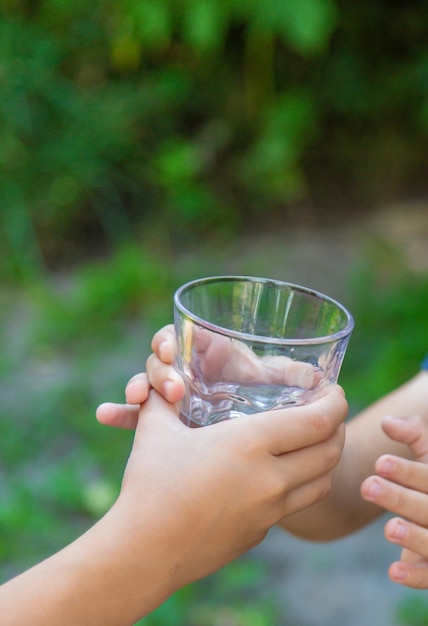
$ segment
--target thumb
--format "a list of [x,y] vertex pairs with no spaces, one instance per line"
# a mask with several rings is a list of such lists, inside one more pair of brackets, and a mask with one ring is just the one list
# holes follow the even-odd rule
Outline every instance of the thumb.
[[428,463],[428,431],[427,424],[425,424],[420,416],[416,415],[409,417],[385,416],[382,421],[382,427],[384,431],[391,439],[408,445],[413,453],[417,461]]
[[305,405],[287,408],[256,414],[242,421],[240,419],[232,420],[232,425],[237,428],[241,427],[248,431],[251,427],[257,439],[261,441],[274,456],[280,455],[319,443],[326,440],[335,433],[346,418],[348,406],[342,388],[337,385],[329,385],[317,399]]

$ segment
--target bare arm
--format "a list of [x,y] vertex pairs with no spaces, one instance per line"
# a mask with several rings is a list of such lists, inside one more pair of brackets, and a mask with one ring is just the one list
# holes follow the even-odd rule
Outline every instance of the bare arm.
[[285,516],[311,504],[328,491],[332,469],[339,460],[344,438],[344,420],[347,409],[343,391],[333,385],[311,405],[256,415],[250,420],[233,420],[198,429],[190,429],[179,420],[174,408],[152,390],[139,413],[133,448],[127,465],[119,498],[106,516],[84,535],[60,552],[0,587],[0,622],[13,626],[100,626],[130,626],[153,610],[179,588],[216,570],[259,543],[270,528]]
[[382,427],[382,420],[385,415],[395,415],[409,417],[417,414],[428,418],[428,371],[422,371],[408,382],[384,397],[353,418],[347,425],[346,440],[342,459],[334,471],[331,491],[323,500],[306,511],[289,517],[280,523],[283,528],[299,537],[316,541],[331,540],[353,532],[382,514],[383,509],[362,499],[360,492],[362,482],[369,476],[373,474],[376,460],[383,454],[395,455],[407,458],[412,458],[409,447],[402,443],[394,441],[387,436]]

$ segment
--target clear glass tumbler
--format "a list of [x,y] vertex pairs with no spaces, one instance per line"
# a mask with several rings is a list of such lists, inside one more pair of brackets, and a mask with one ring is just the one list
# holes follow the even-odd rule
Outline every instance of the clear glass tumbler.
[[302,286],[270,279],[241,276],[220,276],[195,280],[180,287],[174,295],[174,320],[177,339],[177,352],[176,367],[185,381],[186,393],[180,409],[181,419],[190,426],[204,426],[223,420],[259,412],[303,404],[310,401],[323,385],[337,381],[341,366],[354,325],[352,315],[343,305],[328,296]]

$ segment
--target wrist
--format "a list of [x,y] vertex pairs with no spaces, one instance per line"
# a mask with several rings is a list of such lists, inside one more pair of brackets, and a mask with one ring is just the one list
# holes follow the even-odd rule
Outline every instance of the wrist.
[[170,560],[175,551],[164,549],[168,542],[164,540],[161,521],[149,511],[141,513],[137,518],[135,505],[120,499],[108,512],[88,533],[88,537],[93,561],[92,569],[95,586],[94,592],[104,603],[110,597],[112,606],[109,610],[127,618],[111,624],[129,624],[134,623],[152,611],[166,600],[179,586],[174,576],[174,563]]

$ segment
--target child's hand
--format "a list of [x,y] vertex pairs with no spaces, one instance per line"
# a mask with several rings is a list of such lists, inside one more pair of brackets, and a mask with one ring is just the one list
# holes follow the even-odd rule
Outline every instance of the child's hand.
[[402,547],[400,561],[392,563],[389,569],[389,577],[395,582],[411,587],[422,589],[428,588],[428,424],[421,418],[417,416],[409,418],[401,418],[385,417],[383,423],[384,432],[392,439],[409,445],[415,457],[415,461],[389,455],[382,455],[375,464],[376,476],[369,477],[362,484],[361,491],[363,498],[403,517],[390,519],[385,526],[385,536],[389,541]]
[[[138,421],[140,406],[148,399],[150,388],[150,384],[146,373],[139,373],[132,377],[128,383],[125,392],[127,403],[125,404],[107,402],[99,405],[96,411],[96,418],[101,424],[126,429],[135,429]],[[128,386],[131,392],[128,395]]]
[[126,471],[118,507],[122,507],[121,519],[125,521],[125,530],[121,533],[139,559],[144,558],[144,551],[138,549],[137,534],[147,541],[147,529],[151,529],[150,523],[143,523],[148,518],[156,521],[154,537],[160,538],[165,552],[154,557],[155,562],[166,562],[169,579],[178,579],[177,587],[210,573],[259,543],[263,539],[269,528],[285,517],[313,504],[325,495],[330,488],[333,469],[339,461],[344,442],[344,422],[347,412],[347,405],[342,389],[336,385],[329,385],[317,400],[308,405],[257,414],[247,419],[228,420],[204,428],[190,429],[177,419],[170,405],[152,390],[140,411],[133,450]]
[[171,403],[175,403],[181,400],[184,394],[184,382],[173,366],[176,349],[176,343],[173,325],[167,325],[154,335],[152,342],[152,353],[147,360],[147,373],[143,372],[135,375],[128,381],[125,391],[126,404],[111,403],[109,402],[101,404],[97,409],[96,416],[99,422],[106,425],[127,429],[135,429],[137,423],[140,407],[148,398],[150,387],[154,388],[167,400]]

